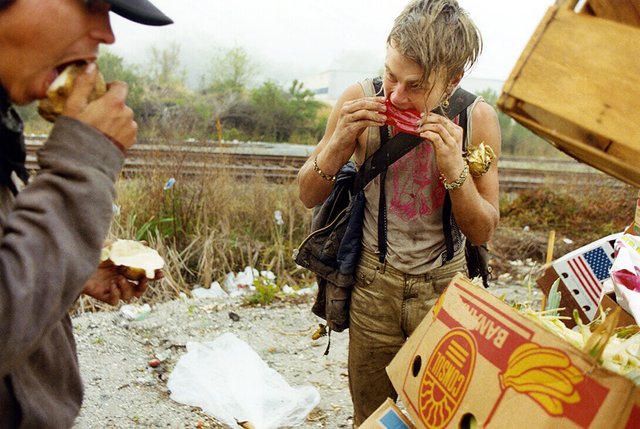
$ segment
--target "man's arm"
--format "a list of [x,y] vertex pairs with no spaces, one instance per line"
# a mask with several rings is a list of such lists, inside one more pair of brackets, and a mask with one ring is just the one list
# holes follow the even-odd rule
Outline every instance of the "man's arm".
[[14,365],[26,358],[37,346],[43,335],[65,315],[82,290],[83,286],[98,265],[100,250],[110,224],[115,180],[124,160],[123,154],[102,134],[95,129],[68,117],[60,117],[53,128],[50,138],[39,154],[40,172],[17,197],[4,225],[4,235],[0,243],[0,323],[3,327],[3,334],[0,338],[0,376],[7,374]]

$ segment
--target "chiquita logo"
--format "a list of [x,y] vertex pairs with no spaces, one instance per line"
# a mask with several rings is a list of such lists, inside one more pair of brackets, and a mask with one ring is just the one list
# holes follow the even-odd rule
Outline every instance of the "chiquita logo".
[[426,366],[420,387],[419,410],[420,417],[427,427],[434,429],[442,428],[448,424],[456,412],[465,394],[471,380],[475,366],[477,348],[473,336],[467,331],[457,327],[445,335],[436,346]]

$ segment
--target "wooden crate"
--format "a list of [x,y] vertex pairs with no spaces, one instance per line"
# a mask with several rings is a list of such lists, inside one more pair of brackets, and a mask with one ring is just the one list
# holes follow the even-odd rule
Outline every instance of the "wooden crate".
[[640,187],[640,46],[640,0],[590,0],[577,8],[577,0],[558,0],[548,11],[534,33],[504,86],[497,105],[501,110],[569,155],[636,187]]

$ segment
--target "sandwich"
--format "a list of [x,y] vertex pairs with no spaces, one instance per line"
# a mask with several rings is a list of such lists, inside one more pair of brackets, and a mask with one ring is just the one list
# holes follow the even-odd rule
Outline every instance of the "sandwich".
[[[50,122],[54,122],[58,116],[62,114],[66,101],[70,94],[75,80],[79,74],[83,72],[86,66],[86,62],[78,62],[69,65],[61,72],[51,84],[47,91],[47,97],[39,101],[37,109],[39,114],[46,120]],[[106,84],[101,73],[98,72],[95,86],[88,100],[92,101],[102,96],[106,91]]]

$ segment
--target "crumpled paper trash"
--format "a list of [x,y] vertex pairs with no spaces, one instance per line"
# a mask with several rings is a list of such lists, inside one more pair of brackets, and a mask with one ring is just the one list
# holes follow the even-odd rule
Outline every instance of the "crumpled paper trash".
[[180,358],[169,378],[167,385],[171,393],[170,398],[177,402],[201,408],[208,414],[233,428],[240,428],[238,422],[248,422],[256,429],[274,429],[285,426],[296,426],[305,422],[306,417],[320,401],[320,394],[314,386],[291,387],[281,375],[269,367],[249,345],[230,333],[224,333],[210,343],[187,342],[187,353]]
[[624,234],[615,242],[615,258],[611,270],[611,278],[613,282],[613,286],[618,304],[633,316],[637,324],[640,324],[640,237],[629,234]]

